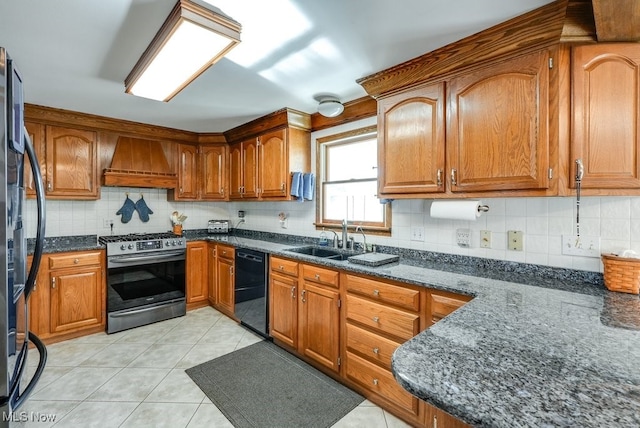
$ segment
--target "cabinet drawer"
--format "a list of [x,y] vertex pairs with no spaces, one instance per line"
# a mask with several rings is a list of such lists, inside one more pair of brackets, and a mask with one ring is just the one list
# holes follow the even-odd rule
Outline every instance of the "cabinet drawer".
[[429,315],[428,322],[430,324],[434,324],[442,319],[468,302],[471,298],[470,296],[458,295],[451,293],[442,293],[428,292],[428,311]]
[[402,388],[397,382],[391,372],[363,359],[352,353],[347,352],[347,356],[346,373],[347,377],[403,408],[417,415],[418,413],[418,399]]
[[96,252],[55,255],[49,256],[49,269],[55,269],[71,267],[77,267],[95,265],[100,265],[103,260],[103,255],[101,251],[96,251]]
[[217,256],[221,258],[229,259],[230,260],[234,260],[235,258],[235,248],[231,246],[222,245],[218,244],[217,247]]
[[347,291],[363,295],[373,300],[379,301],[415,311],[419,311],[420,297],[420,291],[400,286],[352,275],[346,275],[347,281]]
[[295,261],[290,260],[271,256],[271,271],[276,272],[282,274],[294,276],[298,276],[299,267],[299,263]]
[[376,334],[348,323],[346,325],[346,345],[349,350],[356,352],[371,361],[374,361],[379,363],[389,370],[391,369],[391,361],[392,355],[395,350],[401,344]]
[[317,266],[311,265],[302,265],[303,273],[303,278],[307,280],[330,286],[338,288],[338,282],[339,275],[337,271],[322,268]]
[[361,323],[377,331],[384,332],[396,336],[402,340],[408,340],[419,333],[419,314],[413,313],[389,307],[347,293],[347,319]]

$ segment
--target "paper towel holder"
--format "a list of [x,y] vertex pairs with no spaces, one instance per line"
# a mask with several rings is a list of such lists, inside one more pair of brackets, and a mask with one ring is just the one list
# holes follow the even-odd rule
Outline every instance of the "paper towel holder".
[[487,205],[479,205],[477,209],[479,213],[480,212],[485,212],[485,213],[489,211],[489,206]]

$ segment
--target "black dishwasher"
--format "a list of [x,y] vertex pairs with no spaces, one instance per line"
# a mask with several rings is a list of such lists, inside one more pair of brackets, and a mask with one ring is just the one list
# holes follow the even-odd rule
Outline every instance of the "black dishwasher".
[[268,338],[268,304],[267,285],[268,263],[267,254],[259,251],[241,248],[237,248],[235,254],[235,314],[242,324],[264,337]]

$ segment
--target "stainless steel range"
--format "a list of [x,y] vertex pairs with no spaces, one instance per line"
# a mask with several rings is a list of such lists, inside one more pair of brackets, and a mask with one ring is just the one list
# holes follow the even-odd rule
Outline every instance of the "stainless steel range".
[[99,237],[99,243],[106,245],[107,263],[107,333],[112,333],[143,325],[184,315],[186,314],[185,279],[186,239],[171,233],[158,233],[154,234],[136,234]]

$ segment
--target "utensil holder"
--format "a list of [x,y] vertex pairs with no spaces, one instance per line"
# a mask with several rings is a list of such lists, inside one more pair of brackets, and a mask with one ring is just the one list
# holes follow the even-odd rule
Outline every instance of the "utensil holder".
[[173,233],[176,235],[181,236],[182,234],[182,225],[180,224],[175,224],[177,225],[173,225]]

